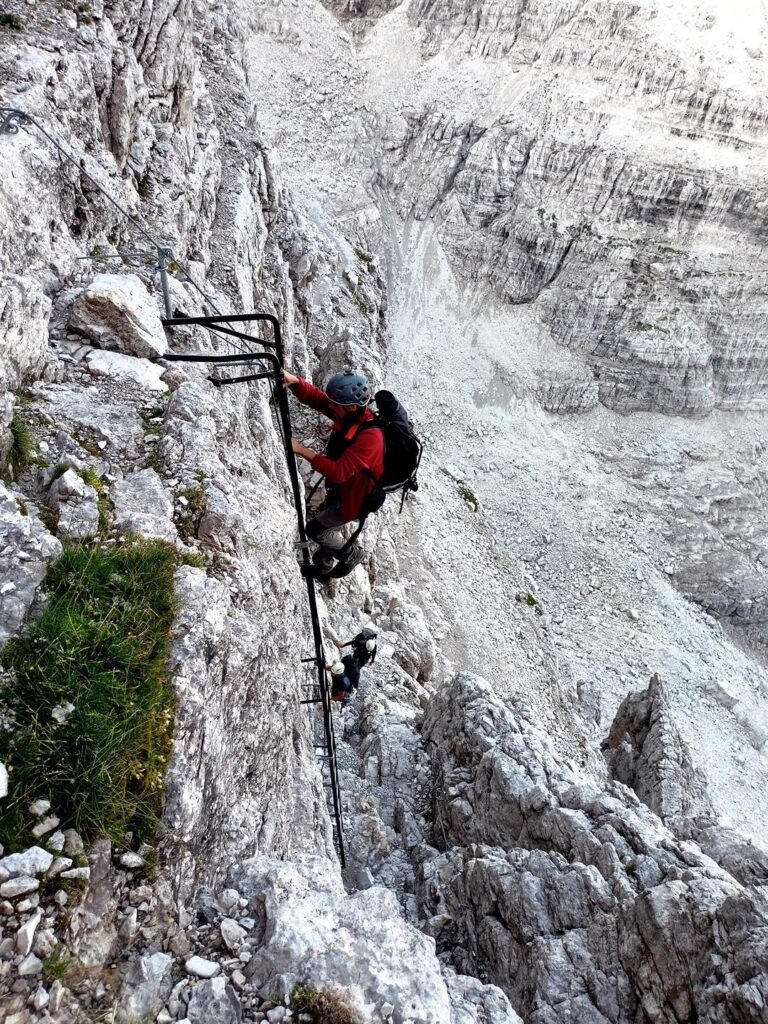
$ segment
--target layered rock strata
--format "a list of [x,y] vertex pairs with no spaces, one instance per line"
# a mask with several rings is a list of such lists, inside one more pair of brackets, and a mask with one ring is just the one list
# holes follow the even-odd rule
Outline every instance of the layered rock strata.
[[382,108],[379,127],[384,143],[381,179],[403,216],[436,221],[441,242],[460,276],[487,286],[510,304],[532,304],[555,339],[582,357],[591,370],[601,402],[622,412],[649,409],[691,415],[722,407],[765,406],[768,358],[762,329],[768,286],[759,255],[765,240],[767,198],[761,170],[768,112],[759,84],[765,55],[738,23],[725,23],[715,5],[679,10],[663,0],[647,5],[560,2],[544,4],[417,0],[378,25],[370,46],[382,56],[405,44],[422,57],[405,66],[411,88],[394,91],[394,109]]

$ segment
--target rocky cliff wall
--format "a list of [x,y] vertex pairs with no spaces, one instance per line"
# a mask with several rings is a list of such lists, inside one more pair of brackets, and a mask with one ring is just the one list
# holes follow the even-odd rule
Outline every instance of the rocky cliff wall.
[[[295,524],[280,440],[266,386],[215,391],[200,372],[161,359],[171,349],[211,345],[204,333],[161,331],[151,251],[80,174],[31,131],[0,140],[6,185],[0,217],[5,424],[20,416],[31,430],[35,463],[10,475],[1,503],[2,625],[12,634],[39,608],[38,585],[63,541],[161,537],[192,562],[177,569],[170,664],[178,706],[155,875],[155,849],[82,845],[50,823],[58,808],[27,813],[39,846],[0,864],[0,998],[12,1024],[39,1019],[67,1023],[114,1011],[120,1021],[275,1021],[299,1014],[293,984],[341,985],[359,1014],[397,1024],[511,1024],[519,1019],[663,1019],[694,1014],[717,1021],[731,1004],[756,1021],[765,1004],[764,861],[737,834],[721,830],[692,774],[678,791],[669,781],[694,764],[674,729],[681,689],[701,709],[672,653],[676,703],[627,702],[613,736],[618,753],[609,766],[588,743],[589,727],[573,710],[600,715],[587,668],[626,642],[637,674],[685,621],[703,665],[707,712],[729,712],[718,747],[724,776],[740,758],[738,815],[760,805],[760,674],[744,655],[729,678],[718,662],[733,650],[649,572],[634,589],[648,602],[647,621],[581,562],[624,528],[607,510],[625,491],[604,487],[605,505],[587,529],[580,462],[567,461],[542,412],[608,405],[702,412],[726,393],[748,403],[762,388],[759,345],[748,329],[722,366],[708,356],[687,314],[659,298],[659,314],[676,318],[675,348],[616,344],[621,328],[653,306],[670,232],[717,247],[723,277],[749,259],[762,217],[750,139],[762,131],[761,106],[749,107],[739,66],[733,125],[721,96],[692,100],[686,75],[645,72],[634,24],[650,25],[652,10],[532,5],[332,5],[372,29],[362,70],[345,34],[318,5],[125,3],[21,6],[1,29],[4,97],[53,128],[175,252],[221,309],[265,309],[281,317],[291,366],[319,377],[351,360],[382,381],[387,338],[384,266],[369,249],[386,243],[392,296],[412,217],[433,219],[440,246],[478,301],[477,281],[528,310],[573,351],[561,363],[544,342],[537,406],[515,438],[516,487],[536,522],[519,558],[499,542],[492,500],[506,501],[510,462],[490,450],[511,395],[527,402],[528,390],[511,371],[486,390],[476,332],[454,364],[438,356],[458,346],[456,321],[427,352],[423,331],[398,341],[398,380],[432,447],[423,490],[394,533],[379,525],[365,540],[370,559],[320,603],[326,637],[344,640],[371,614],[385,637],[378,669],[340,728],[350,871],[341,885],[307,718],[299,707],[308,630],[293,547]],[[760,624],[762,532],[744,528],[763,478],[734,467],[702,512],[696,484],[650,482],[676,497],[658,516],[681,560],[668,574],[713,612]],[[735,130],[745,133],[742,191],[713,154],[649,156],[633,137],[609,145],[621,117],[595,111],[628,68],[628,104],[663,93],[667,120],[732,149]],[[700,280],[724,332],[720,295],[759,298],[760,275],[711,293],[713,263],[698,251]],[[429,252],[410,312],[453,306]],[[581,322],[618,323],[595,350],[562,334],[571,301]],[[598,254],[619,284],[579,305],[579,284]],[[739,566],[726,587],[703,567],[709,553],[739,549]],[[207,307],[172,268],[173,308],[195,314]],[[550,523],[562,522],[564,551],[551,561],[567,587],[549,592]],[[585,63],[579,103],[564,104],[559,78]],[[282,130],[289,190],[262,124]],[[584,218],[604,203],[606,230],[592,236]],[[465,389],[472,408],[494,405],[493,417],[464,421]],[[703,177],[699,191],[679,179],[689,157]],[[315,421],[297,415],[299,436],[318,443]],[[489,672],[490,687],[455,671],[469,665]],[[575,481],[572,506],[549,480]],[[680,937],[688,955],[656,963]],[[664,238],[637,239],[657,218]],[[612,43],[582,60],[593,36]],[[542,80],[524,78],[539,61],[547,66]],[[534,719],[547,724],[556,749],[546,744]],[[704,542],[686,524],[707,520]],[[664,595],[665,625],[651,613]],[[641,341],[657,329],[638,319]],[[639,168],[618,169],[628,151]],[[751,749],[731,743],[736,727]]]
[[[397,89],[380,114],[384,151],[380,175],[404,216],[436,220],[440,238],[459,274],[486,285],[510,304],[532,304],[557,342],[578,353],[592,370],[600,401],[619,411],[649,409],[688,414],[765,402],[766,355],[763,329],[767,285],[759,257],[766,231],[766,199],[762,171],[767,112],[759,84],[764,57],[745,23],[718,17],[718,10],[666,5],[412,2],[375,28],[371,50],[396,61],[395,47],[410,46],[421,55],[400,66],[411,87]],[[758,9],[752,23],[758,36],[766,29]]]

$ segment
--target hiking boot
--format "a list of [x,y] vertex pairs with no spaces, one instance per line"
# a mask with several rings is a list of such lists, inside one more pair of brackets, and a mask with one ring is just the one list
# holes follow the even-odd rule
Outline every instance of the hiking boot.
[[313,575],[320,575],[330,573],[334,566],[336,561],[334,557],[328,554],[321,549],[314,552],[312,557],[313,569]]
[[365,558],[365,552],[361,550],[351,553],[345,560],[340,560],[334,568],[329,571],[328,578],[334,579],[343,578],[349,575]]

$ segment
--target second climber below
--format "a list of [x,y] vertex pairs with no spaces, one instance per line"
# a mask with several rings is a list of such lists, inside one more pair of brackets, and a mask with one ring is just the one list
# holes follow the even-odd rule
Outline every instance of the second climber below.
[[314,575],[320,580],[347,576],[363,559],[364,553],[357,543],[348,544],[341,529],[365,514],[366,504],[384,471],[385,438],[368,406],[372,396],[371,388],[364,376],[352,370],[346,370],[331,377],[324,392],[301,378],[283,369],[283,381],[300,402],[322,413],[332,420],[331,435],[324,454],[312,450],[296,440],[292,440],[293,451],[310,463],[313,469],[325,478],[327,490],[323,508],[309,520],[306,531],[309,538],[318,544],[318,550],[313,557]]

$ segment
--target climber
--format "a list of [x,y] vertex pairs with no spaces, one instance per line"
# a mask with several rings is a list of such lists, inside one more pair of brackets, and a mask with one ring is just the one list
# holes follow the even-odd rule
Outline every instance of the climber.
[[335,642],[340,651],[347,647],[353,647],[352,656],[359,670],[375,662],[377,647],[376,641],[377,632],[370,627],[366,627],[351,640],[344,643]]
[[353,655],[348,655],[328,667],[332,676],[331,700],[341,703],[343,708],[348,705],[353,690],[358,688],[360,676],[360,670],[356,663]]
[[374,510],[372,503],[378,480],[384,472],[384,436],[368,407],[372,391],[363,375],[347,369],[331,377],[324,392],[297,376],[283,369],[283,381],[300,402],[324,414],[332,420],[331,435],[324,454],[314,451],[293,438],[292,446],[295,453],[308,461],[314,470],[325,477],[328,486],[324,506],[307,524],[307,536],[319,546],[313,557],[313,576],[320,580],[345,577],[363,560],[364,553],[355,542],[349,543],[340,532],[345,525]]

